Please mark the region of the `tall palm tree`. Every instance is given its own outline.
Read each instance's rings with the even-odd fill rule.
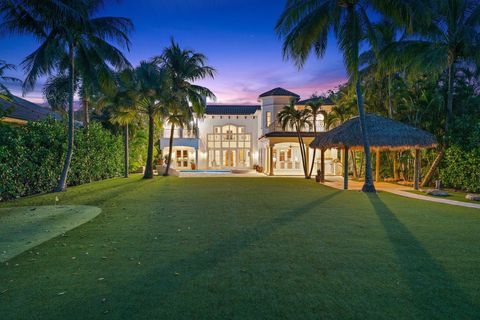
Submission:
[[[201,117],[205,113],[206,102],[206,98],[215,99],[215,95],[208,88],[193,84],[194,82],[209,77],[214,79],[215,69],[207,65],[207,60],[206,56],[193,50],[183,49],[172,38],[170,46],[164,49],[162,55],[153,58],[153,62],[159,65],[160,68],[164,69],[169,80],[170,90],[168,94],[170,101],[165,111],[167,116],[172,118],[169,122],[172,127],[169,144],[170,145],[167,166],[165,173],[168,177],[168,171],[170,167],[173,141],[173,134],[176,123],[181,127],[190,125],[183,122],[192,120],[191,113]]]
[[[445,147],[448,146],[448,136],[454,113],[454,86],[457,63],[473,63],[477,65],[480,63],[480,40],[477,32],[480,27],[480,7],[477,0],[437,0],[432,4],[433,12],[432,23],[423,28],[418,28],[411,38],[394,44],[386,53],[388,63],[395,63],[405,67],[407,71],[415,74],[424,73],[439,75],[446,72],[446,83],[447,93],[445,127]],[[422,183],[424,185],[429,183],[444,154],[442,148]]]
[[[351,83],[356,88],[358,110],[366,160],[366,173],[365,181],[362,191],[367,192],[375,192],[373,181],[370,156],[370,148],[367,131],[359,73],[359,62],[360,48],[365,35],[371,31],[371,25],[367,13],[369,8],[391,16],[397,21],[407,24],[417,15],[425,15],[426,11],[422,10],[426,4],[418,1],[402,0],[310,0],[306,1],[292,0],[287,0],[286,6],[277,23],[276,28],[277,34],[284,39],[283,51],[285,58],[293,58],[297,67],[302,68],[312,49],[319,58],[323,57],[327,47],[328,34],[332,30],[343,53],[344,60]]]
[[[321,108],[323,104],[323,99],[319,98],[318,99],[311,101],[307,103],[306,107],[309,111],[312,118],[312,121],[314,133],[315,137],[317,134],[317,119],[319,115],[321,115],[325,116],[325,112],[322,111]],[[311,164],[311,166],[309,170],[308,177],[310,178],[312,174],[316,156],[316,152],[317,148],[314,148],[313,153],[313,160]]]
[[[292,128],[296,131],[302,160],[302,166],[304,173],[306,179],[310,179],[308,170],[309,170],[307,162],[306,151],[306,147],[303,140],[302,133],[306,128],[312,126],[310,109],[297,110],[295,106],[296,100],[291,98],[290,104],[286,106],[279,112],[278,116],[278,120],[284,131],[288,128]]]
[[[153,159],[155,127],[165,113],[165,98],[169,93],[169,82],[165,70],[161,69],[154,62],[141,61],[139,66],[134,69],[132,73],[126,90],[131,99],[137,102],[131,106],[134,112],[145,115],[148,119],[148,141],[147,156],[145,168],[144,179],[153,179]]]
[[[276,28],[277,33],[284,39],[283,46],[283,52],[285,57],[294,59],[296,66],[302,68],[310,53],[313,48],[318,57],[323,57],[327,47],[328,31],[333,28],[338,44],[344,55],[344,59],[351,82],[356,88],[358,108],[364,145],[364,150],[367,159],[365,184],[363,188],[364,191],[375,191],[372,178],[370,158],[370,148],[365,118],[359,73],[359,62],[360,44],[365,33],[363,28],[370,23],[367,18],[366,9],[356,1],[332,0],[323,0],[309,1],[307,5],[304,1],[288,0],[285,9],[277,23]]]
[[[9,100],[11,96],[11,94],[9,90],[3,82],[12,82],[21,83],[21,80],[18,79],[14,77],[7,76],[5,75],[5,71],[10,70],[14,70],[15,66],[11,64],[6,63],[4,60],[0,60],[0,98],[4,99]]]
[[[137,99],[138,95],[129,90],[132,83],[132,70],[125,70],[116,74],[116,84],[114,90],[104,90],[96,100],[97,109],[101,110],[108,107],[109,122],[119,125],[123,127],[124,143],[124,177],[129,178],[129,125],[137,118],[136,107],[138,103]]]
[[[0,29],[27,34],[32,34],[38,38],[41,43],[39,47],[22,62],[27,74],[23,88],[25,92],[32,90],[38,78],[46,75],[50,75],[56,71],[67,71],[69,79],[68,128],[68,146],[63,169],[55,192],[65,190],[67,177],[73,152],[74,132],[74,113],[73,106],[75,91],[76,67],[76,56],[83,56],[94,65],[102,64],[109,64],[119,69],[127,68],[129,64],[127,60],[119,50],[107,41],[112,40],[128,49],[129,45],[128,34],[132,28],[132,23],[128,18],[106,17],[93,17],[104,2],[100,0],[49,0],[40,2],[31,0],[3,1],[0,5],[0,12],[4,18],[4,22],[0,25]]]

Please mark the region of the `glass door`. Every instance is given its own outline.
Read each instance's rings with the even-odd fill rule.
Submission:
[[[189,155],[188,150],[184,149],[177,149],[175,153],[176,157],[176,168],[179,169],[185,169],[189,168]]]

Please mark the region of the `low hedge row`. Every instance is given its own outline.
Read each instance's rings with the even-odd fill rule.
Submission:
[[[52,191],[56,185],[62,169],[67,145],[67,127],[65,123],[50,119],[31,123],[25,126],[13,126],[0,123],[0,200],[6,200],[23,196]],[[91,123],[88,132],[80,127],[75,130],[74,151],[67,181],[68,185],[76,185],[118,176],[122,173],[123,163],[122,139],[112,134],[97,123]]]

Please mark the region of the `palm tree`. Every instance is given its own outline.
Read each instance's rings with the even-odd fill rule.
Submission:
[[[313,47],[316,54],[320,58],[324,56],[327,47],[328,31],[333,28],[339,46],[343,53],[345,62],[351,83],[355,85],[357,96],[357,102],[360,119],[364,150],[367,159],[365,183],[362,190],[368,192],[375,192],[370,161],[370,148],[363,104],[359,73],[359,61],[360,45],[365,33],[364,27],[369,25],[365,7],[358,1],[332,0],[315,0],[309,1],[308,6],[304,1],[288,0],[285,9],[276,25],[277,34],[283,38],[283,53],[286,58],[293,58],[297,67],[302,68]]]
[[[357,96],[357,104],[366,159],[366,172],[365,183],[362,189],[365,192],[374,192],[375,188],[373,182],[370,155],[370,149],[367,128],[365,122],[365,116],[359,72],[359,63],[360,47],[365,35],[371,32],[371,25],[367,13],[367,9],[373,9],[392,18],[397,22],[410,26],[417,14],[425,18],[428,12],[425,8],[428,2],[404,0],[313,0],[306,1],[287,0],[286,6],[276,26],[277,34],[284,39],[283,48],[284,57],[293,58],[298,68],[302,68],[312,49],[319,58],[323,57],[326,51],[329,32],[332,30],[336,37],[339,47],[343,52],[344,59],[351,84],[355,87]]]
[[[137,102],[130,106],[135,113],[144,114],[148,119],[148,139],[147,158],[145,168],[144,179],[153,179],[153,158],[155,127],[165,113],[165,97],[168,96],[170,84],[169,86],[165,70],[161,69],[154,62],[141,61],[139,66],[134,69],[132,73],[126,90],[129,96]]]
[[[326,113],[323,111],[321,109],[323,103],[323,99],[319,98],[318,99],[311,101],[307,103],[306,108],[308,109],[312,119],[314,134],[316,137],[317,133],[317,119],[319,115],[321,115],[325,116]],[[312,174],[316,156],[316,152],[317,148],[314,148],[313,153],[313,161],[312,161],[310,169],[309,168],[308,178],[310,178]]]
[[[299,110],[295,108],[296,100],[291,98],[290,104],[286,106],[279,112],[278,116],[278,120],[284,131],[288,128],[292,128],[296,131],[300,149],[302,161],[302,165],[304,173],[306,179],[310,178],[309,176],[306,153],[306,147],[303,140],[302,133],[306,127],[312,127],[312,122],[310,121],[311,115],[310,110],[308,109]]]
[[[69,80],[68,93],[68,146],[63,168],[56,191],[65,191],[67,177],[73,152],[74,132],[74,113],[73,106],[75,90],[76,68],[75,62],[77,57],[83,57],[94,65],[109,64],[119,69],[127,68],[130,64],[120,51],[107,41],[112,40],[129,49],[129,43],[128,34],[132,28],[132,23],[128,18],[106,17],[93,17],[103,3],[101,0],[49,0],[41,3],[30,0],[21,1],[21,6],[14,2],[4,1],[0,4],[0,13],[6,18],[0,27],[1,29],[19,33],[32,34],[38,38],[41,43],[38,49],[25,58],[23,62],[27,75],[23,88],[25,93],[33,89],[38,78],[46,75],[50,75],[55,71],[67,71]]]
[[[13,77],[7,76],[5,75],[5,71],[10,70],[14,70],[15,66],[11,64],[6,63],[4,60],[0,60],[0,98],[7,100],[9,100],[11,96],[11,94],[9,90],[2,82],[14,82],[21,83],[21,80],[18,79]]]
[[[132,83],[132,70],[126,70],[116,74],[115,90],[107,90],[103,91],[96,101],[97,109],[101,110],[108,107],[109,122],[119,125],[123,127],[124,143],[124,177],[128,179],[129,173],[129,126],[137,117],[136,109],[138,96],[130,91],[129,87]]]
[[[416,74],[423,73],[439,75],[446,72],[446,83],[447,93],[445,127],[445,147],[448,147],[448,136],[454,113],[453,105],[454,99],[454,86],[457,64],[470,62],[478,65],[480,61],[478,53],[480,49],[480,40],[477,32],[480,27],[480,7],[477,0],[437,0],[433,6],[433,16],[432,23],[423,28],[419,28],[415,34],[408,40],[401,41],[392,46],[386,53],[387,58],[389,63],[395,63],[405,67],[407,71]],[[429,183],[444,154],[442,148],[422,183],[423,186]]]
[[[215,99],[215,96],[208,88],[193,84],[196,81],[204,79],[208,77],[213,78],[215,73],[215,69],[207,65],[207,59],[205,55],[191,50],[182,49],[172,38],[170,46],[164,49],[162,55],[153,58],[153,62],[159,65],[160,68],[164,69],[169,80],[170,92],[167,94],[170,100],[167,104],[166,112],[167,118],[171,118],[172,121],[168,121],[171,126],[171,131],[169,145],[170,145],[167,165],[167,169],[164,174],[168,176],[168,171],[170,167],[173,142],[173,134],[176,124],[181,127],[189,126],[192,112],[199,118],[204,114],[206,105],[206,98]]]

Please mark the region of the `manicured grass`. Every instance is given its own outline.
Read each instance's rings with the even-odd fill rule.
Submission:
[[[48,241],[0,266],[0,310],[2,319],[278,319],[345,319],[354,318],[413,319],[474,319],[480,315],[480,210],[464,208],[404,198],[388,194],[368,195],[353,191],[344,192],[317,185],[311,180],[281,178],[220,178],[186,179],[157,177],[153,180],[145,181],[136,176],[127,180],[116,179],[73,188],[60,196],[60,204],[84,204],[101,207],[102,213],[91,221],[61,236]],[[28,205],[51,204],[55,195],[43,195],[21,200],[7,205]]]
[[[480,204],[480,202],[478,201],[474,201],[466,199],[465,197],[468,193],[458,191],[450,190],[446,190],[449,194],[448,196],[442,197],[437,197],[429,195],[425,192],[424,191],[419,191],[413,190],[408,192],[431,197],[436,198],[441,198],[451,200],[460,201],[469,203],[473,203]]]

